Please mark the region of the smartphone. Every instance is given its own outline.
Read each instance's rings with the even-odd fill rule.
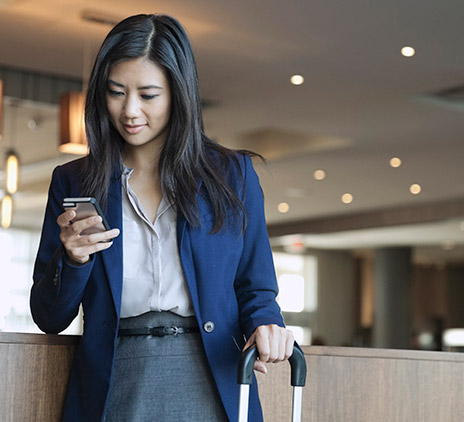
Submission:
[[[102,222],[86,229],[81,232],[80,235],[87,235],[106,231],[111,229],[110,228],[96,199],[92,197],[78,197],[74,198],[64,198],[62,204],[65,211],[70,210],[74,210],[77,216],[70,222],[72,223],[89,217],[98,215],[102,218]]]

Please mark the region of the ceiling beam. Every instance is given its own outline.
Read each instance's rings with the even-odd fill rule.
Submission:
[[[268,225],[268,232],[270,237],[282,236],[293,234],[311,234],[330,233],[343,231],[403,225],[408,224],[425,223],[456,218],[464,218],[464,198],[457,198],[449,200],[394,207],[377,210],[372,210],[363,212],[300,220],[283,223],[272,224]]]

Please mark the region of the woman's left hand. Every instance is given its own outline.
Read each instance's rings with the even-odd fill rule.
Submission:
[[[294,343],[294,337],[292,331],[273,324],[271,325],[263,325],[258,327],[249,338],[244,348],[244,350],[254,344],[256,344],[259,354],[259,360],[255,360],[254,369],[265,374],[268,372],[264,362],[270,362],[274,363],[283,361],[287,359],[292,355]]]

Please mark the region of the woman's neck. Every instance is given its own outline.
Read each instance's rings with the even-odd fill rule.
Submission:
[[[158,167],[161,150],[159,147],[155,148],[150,145],[136,146],[137,147],[126,145],[123,151],[123,155],[122,155],[124,163],[138,173],[146,174],[156,176],[158,175]]]

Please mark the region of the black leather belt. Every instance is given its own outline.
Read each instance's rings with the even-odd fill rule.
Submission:
[[[163,337],[165,336],[191,333],[200,332],[199,326],[186,327],[182,327],[172,326],[171,327],[165,326],[157,326],[155,327],[148,327],[121,329],[118,330],[118,336],[144,336],[142,335],[150,336]]]

